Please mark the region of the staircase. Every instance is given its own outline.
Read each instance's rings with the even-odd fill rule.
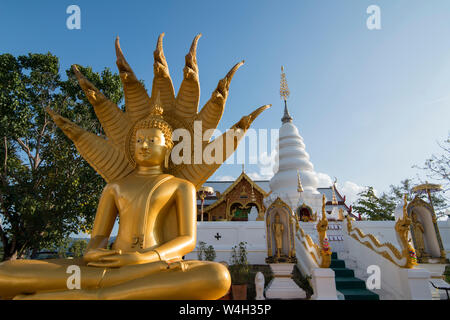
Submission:
[[[354,271],[345,267],[345,260],[339,260],[336,252],[332,252],[332,258],[330,268],[334,270],[335,274],[336,290],[343,294],[346,300],[379,300],[379,296],[373,292],[367,289],[365,281],[359,279],[354,276]]]

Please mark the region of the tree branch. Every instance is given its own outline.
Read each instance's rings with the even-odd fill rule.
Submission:
[[[41,141],[45,134],[45,130],[47,126],[49,123],[48,119],[46,115],[44,115],[44,124],[41,131],[38,135],[37,141],[36,143],[36,147],[34,161],[34,170],[36,170],[39,166],[41,162],[41,159],[39,153],[40,151]]]
[[[23,151],[27,153],[29,160],[31,169],[32,167],[33,169],[33,160],[34,160],[29,147],[27,143],[26,145],[20,138],[17,138],[16,140],[19,144]]]

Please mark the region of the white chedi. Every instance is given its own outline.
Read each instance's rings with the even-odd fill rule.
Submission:
[[[273,192],[282,193],[289,193],[296,192],[297,188],[297,171],[299,171],[304,192],[309,192],[314,194],[318,194],[317,188],[318,186],[318,179],[309,155],[306,151],[306,148],[303,139],[300,135],[296,126],[291,122],[285,122],[281,127],[279,133],[279,138],[278,169],[277,171],[270,181],[270,187]]]
[[[278,144],[279,148],[278,153],[277,165],[275,167],[276,172],[270,181],[271,195],[265,200],[269,205],[278,197],[290,205],[294,211],[300,204],[305,203],[315,211],[321,208],[321,195],[317,190],[319,180],[315,171],[309,155],[306,151],[306,148],[302,138],[299,133],[297,127],[293,124],[291,120],[284,121],[280,129]],[[299,173],[302,186],[303,192],[298,192],[298,173]]]
[[[307,152],[303,139],[300,135],[298,129],[293,123],[293,119],[289,113],[287,105],[287,100],[290,94],[287,83],[286,76],[282,67],[280,86],[280,95],[284,102],[284,113],[282,119],[282,125],[279,131],[277,158],[274,169],[274,174],[269,184],[271,192],[270,196],[266,197],[265,202],[267,207],[278,197],[290,206],[294,210],[301,204],[299,200],[303,197],[302,202],[309,206],[312,210],[316,210],[316,206],[319,202],[321,197],[317,189],[319,181],[313,165]],[[299,187],[299,180],[301,180],[302,188]]]

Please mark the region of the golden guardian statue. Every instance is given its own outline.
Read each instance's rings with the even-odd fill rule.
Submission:
[[[200,91],[196,53],[197,43],[200,35],[196,36],[186,57],[183,80],[179,92],[175,95],[163,49],[161,33],[154,53],[154,75],[151,97],[147,92],[126,61],[117,38],[115,43],[118,67],[125,95],[126,113],[109,100],[80,73],[77,66],[73,66],[74,72],[104,129],[107,139],[88,132],[49,109],[47,110],[55,122],[74,143],[81,155],[107,182],[100,199],[89,244],[85,254],[82,259],[19,260],[3,262],[0,266],[0,297],[20,299],[218,299],[226,294],[230,286],[230,274],[224,265],[212,262],[183,260],[184,256],[196,247],[196,191],[236,149],[240,140],[253,121],[268,105],[259,108],[232,126],[233,136],[229,144],[229,131],[211,142],[213,130],[217,128],[225,107],[231,79],[243,62],[237,63],[219,83],[209,100],[198,113]],[[173,132],[181,128],[193,138],[190,142],[193,152],[184,151],[183,158],[188,161],[177,162],[171,157]],[[210,147],[221,161],[199,161],[194,146],[195,135],[201,135],[200,152]],[[69,290],[67,268],[73,264],[79,267],[81,288]],[[106,247],[117,216],[120,222],[117,237],[111,249]],[[196,122],[200,124],[201,132],[196,132]]]

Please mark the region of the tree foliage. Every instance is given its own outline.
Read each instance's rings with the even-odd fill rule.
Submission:
[[[398,204],[403,202],[403,197],[406,193],[408,202],[413,200],[417,196],[412,191],[413,187],[423,182],[420,181],[415,181],[411,179],[404,179],[398,186],[392,185],[390,186],[390,190],[388,194],[389,198],[398,205]],[[431,199],[435,212],[438,217],[443,216],[445,209],[449,206],[446,199],[441,192],[437,193],[431,193]],[[429,202],[428,196],[425,194],[420,194],[419,197],[420,198],[427,202]]]
[[[87,241],[82,239],[77,239],[73,241],[69,249],[69,252],[72,253],[74,258],[82,257],[87,247]]]
[[[416,195],[412,191],[413,187],[419,183],[410,179],[406,179],[401,181],[399,185],[390,185],[389,191],[382,193],[379,197],[375,195],[373,187],[368,187],[358,194],[358,198],[353,207],[354,210],[368,220],[394,220],[394,210],[398,205],[403,203],[403,198],[406,193],[407,197],[407,202],[412,201]],[[448,207],[446,200],[440,193],[435,193],[430,195],[435,211],[438,217],[444,214],[443,210]],[[426,195],[423,194],[418,196],[427,202],[429,201]]]
[[[369,220],[394,220],[394,216],[393,213],[395,209],[395,204],[385,193],[380,197],[376,197],[373,187],[369,186],[364,190],[358,193],[358,200],[354,203],[353,208],[357,213],[361,214],[362,217]]]
[[[19,257],[29,251],[35,252],[43,248],[51,247],[73,233],[85,232],[91,229],[99,196],[104,185],[104,181],[80,156],[73,144],[51,120],[45,111],[47,106],[86,129],[97,134],[104,134],[93,110],[79,86],[71,70],[66,70],[67,80],[61,80],[58,57],[48,54],[31,54],[15,57],[9,54],[0,55],[0,231],[0,236],[4,250],[4,259]],[[95,73],[90,68],[81,68],[86,77],[116,103],[123,100],[120,77],[107,69],[100,73]]]

